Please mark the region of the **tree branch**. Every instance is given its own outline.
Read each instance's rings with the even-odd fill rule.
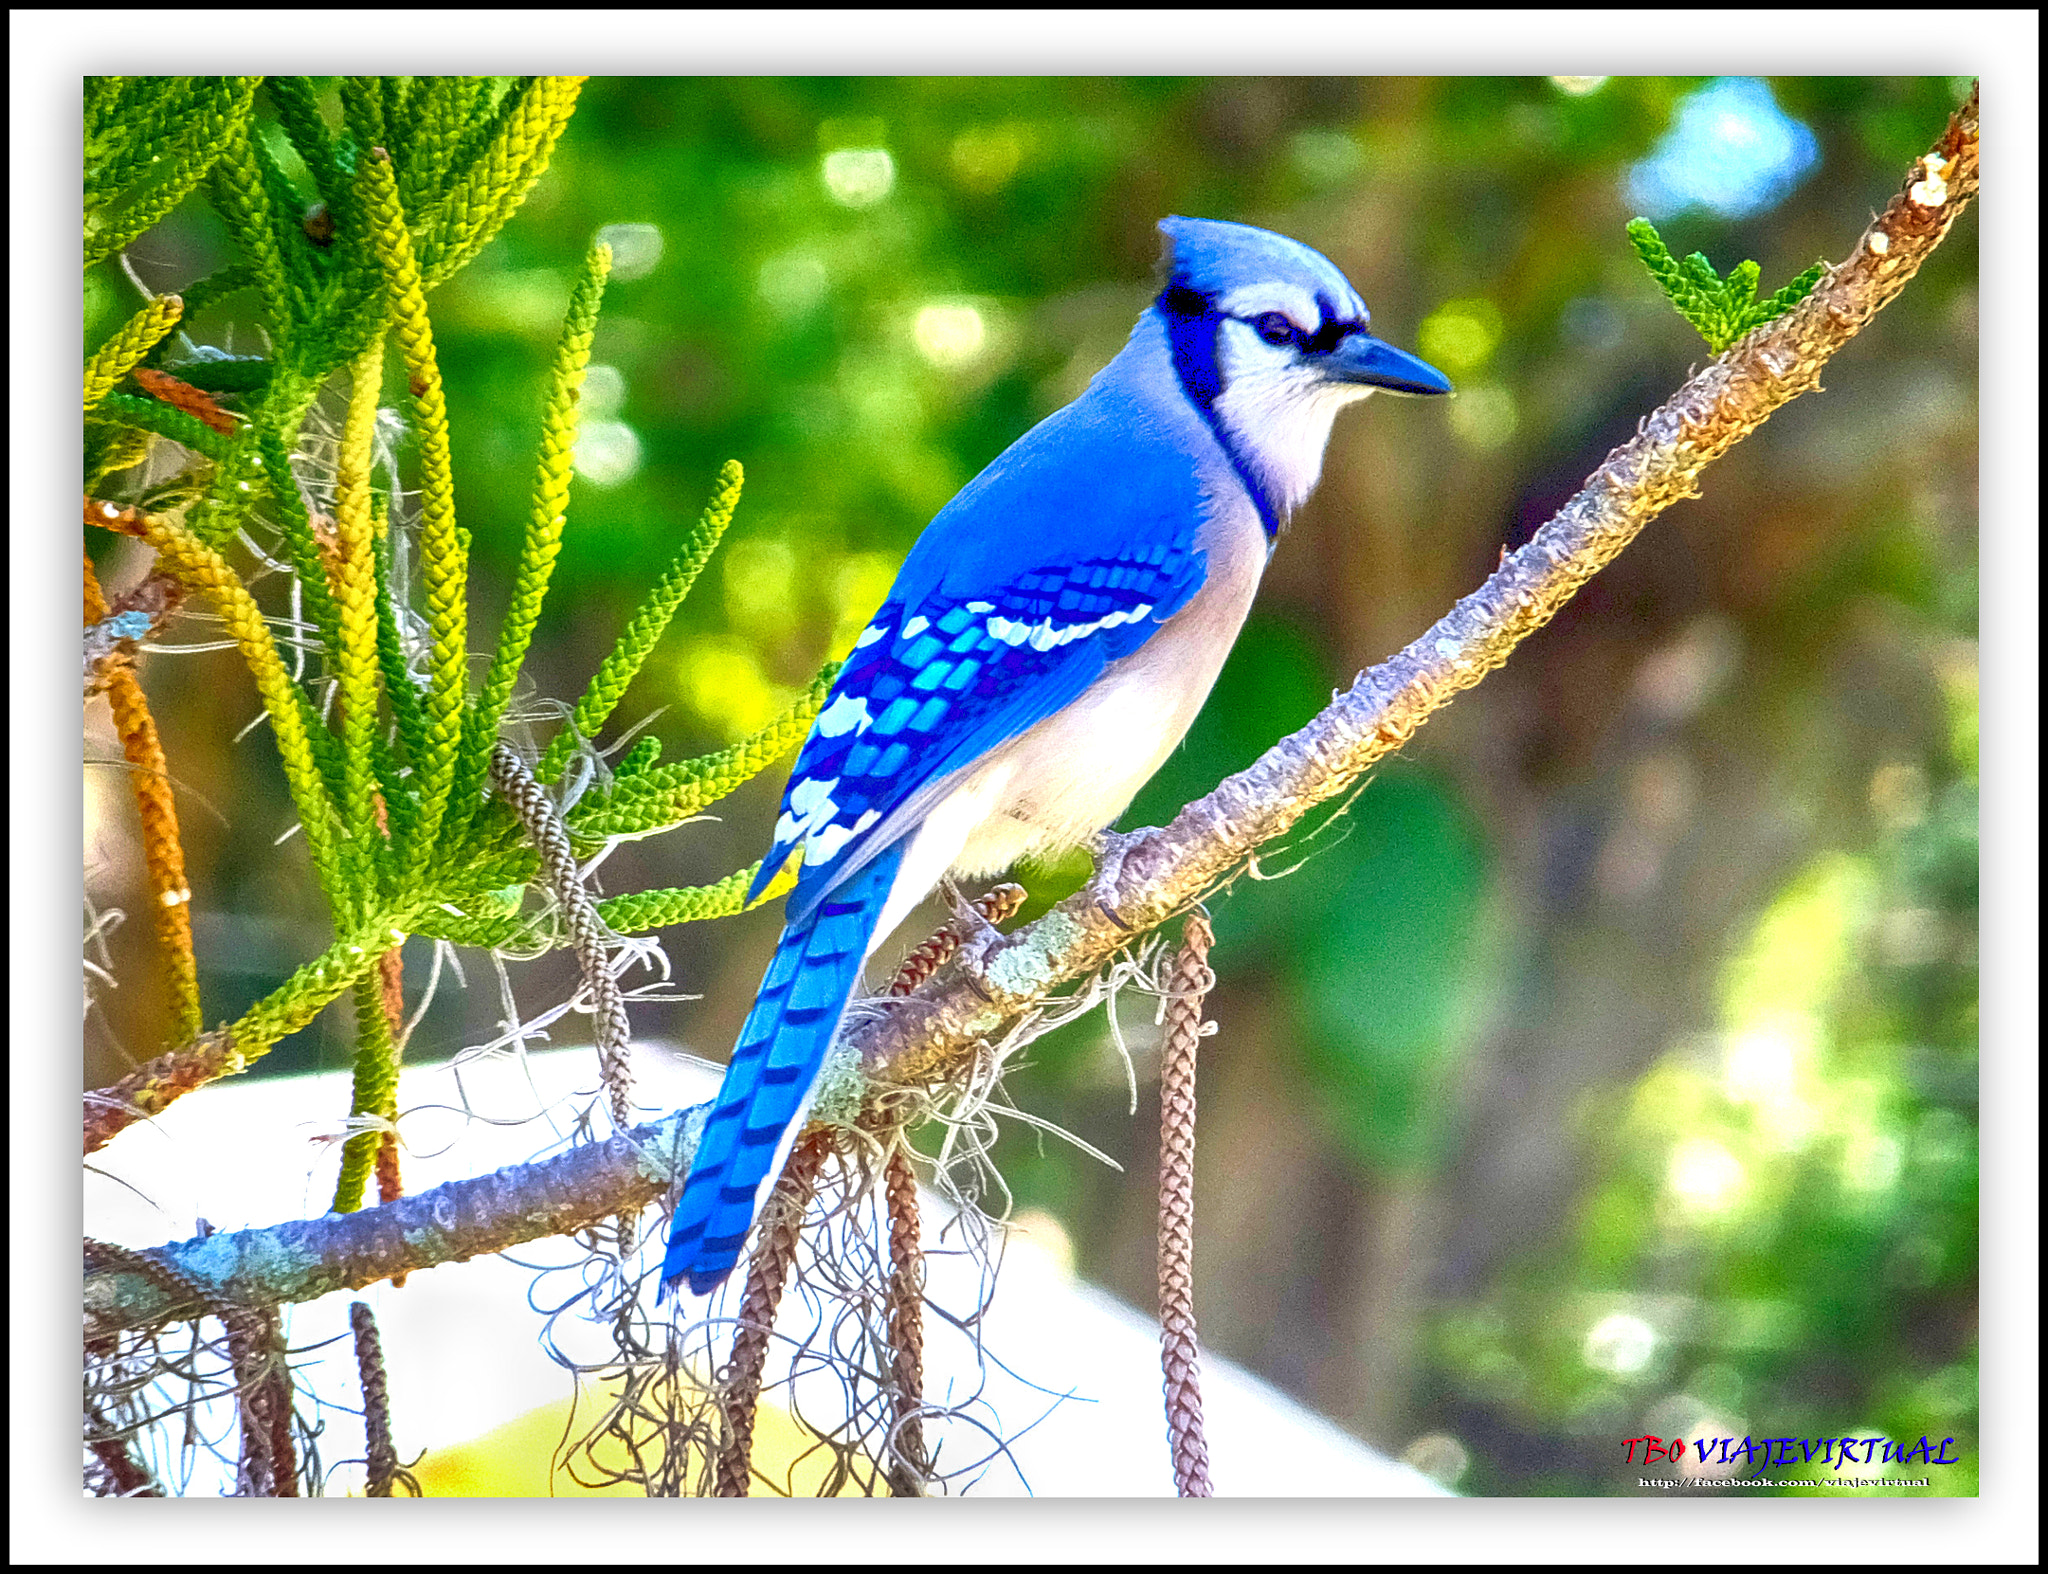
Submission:
[[[154,1276],[124,1265],[87,1267],[84,1305],[89,1338],[214,1312],[221,1303],[257,1306],[314,1299],[338,1289],[357,1289],[398,1274],[501,1251],[527,1241],[571,1233],[622,1213],[636,1212],[665,1196],[686,1174],[708,1105],[696,1107],[547,1159],[448,1184],[379,1206],[239,1232],[220,1232],[144,1254],[207,1291],[204,1301],[169,1286],[170,1274]]]
[[[1975,86],[1934,150],[1915,164],[1902,191],[1865,233],[1852,254],[1786,315],[1751,332],[1692,378],[1639,426],[1637,436],[1611,452],[1572,499],[1475,591],[1408,647],[1367,673],[1311,722],[1179,814],[1170,826],[1128,838],[1116,867],[1026,929],[986,949],[972,978],[958,972],[919,992],[925,1011],[893,1014],[854,1036],[866,1060],[916,1081],[1064,983],[1091,974],[1134,939],[1194,904],[1315,807],[1344,793],[1460,691],[1476,684],[1665,508],[1697,493],[1700,472],[1788,401],[1819,386],[1820,370],[1913,276],[1977,188],[1977,91]]]
[[[1820,370],[1916,273],[1978,188],[1978,94],[1976,88],[1851,255],[1786,315],[1753,331],[1693,377],[1611,453],[1572,500],[1420,639],[1367,673],[1305,727],[1183,810],[1168,827],[1127,838],[1115,867],[1023,931],[976,945],[897,1008],[852,1031],[829,1062],[813,1110],[816,1119],[852,1119],[871,1090],[940,1079],[983,1039],[1203,897],[1317,805],[1341,795],[1460,691],[1476,684],[1667,506],[1696,494],[1701,472],[1789,400],[1818,387]],[[381,1207],[166,1246],[149,1255],[205,1285],[213,1299],[259,1305],[299,1300],[589,1226],[664,1198],[686,1173],[707,1104],[546,1160],[443,1186]],[[87,1269],[84,1290],[89,1334],[146,1326],[208,1309],[132,1268]]]

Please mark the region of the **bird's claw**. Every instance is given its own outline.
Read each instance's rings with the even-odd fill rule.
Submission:
[[[940,881],[940,894],[950,909],[953,929],[958,942],[952,958],[962,977],[986,1000],[993,1001],[994,995],[989,985],[985,964],[990,950],[1005,937],[975,902],[967,899],[951,878]]]
[[[1092,905],[1119,928],[1128,932],[1135,927],[1125,920],[1107,898],[1119,888],[1124,860],[1139,836],[1103,829],[1090,841],[1089,850],[1095,861],[1095,868],[1087,887]]]

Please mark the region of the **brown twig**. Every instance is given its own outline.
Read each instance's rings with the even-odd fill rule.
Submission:
[[[222,435],[233,435],[237,429],[237,418],[223,408],[206,392],[171,375],[149,367],[137,367],[130,373],[135,381],[152,397],[192,416]]]
[[[160,1497],[164,1495],[150,1472],[134,1459],[124,1437],[87,1435],[86,1445],[102,1468],[113,1495],[124,1497]],[[96,1419],[89,1411],[88,1424]]]
[[[387,1022],[395,1059],[402,1057],[405,1020],[404,1007],[402,947],[392,947],[379,958],[378,966],[381,1006]],[[380,1202],[389,1203],[404,1195],[397,1134],[394,1128],[382,1132],[375,1160],[375,1168]],[[378,802],[380,826],[385,818],[381,797]],[[401,1274],[393,1282],[401,1287],[405,1281]]]
[[[890,1146],[884,1172],[889,1234],[889,1271],[887,1303],[891,1421],[887,1478],[892,1496],[923,1496],[930,1468],[922,1427],[924,1261],[921,1248],[918,1186],[905,1143],[900,1138]]]
[[[242,1495],[257,1497],[299,1497],[296,1456],[291,1435],[292,1388],[281,1323],[276,1308],[221,1308],[217,1309],[226,1330],[229,1361],[236,1380],[243,1449],[238,1477]]]
[[[144,691],[130,661],[124,655],[103,661],[98,671],[129,768],[130,782],[141,822],[142,842],[153,900],[151,905],[153,924],[164,953],[172,1000],[171,1038],[180,1042],[197,1038],[203,1026],[189,908],[191,897],[168,766]],[[109,612],[89,556],[83,559],[84,619],[89,628],[109,622]],[[89,653],[86,670],[93,671]]]
[[[235,1377],[242,1446],[238,1480],[243,1496],[299,1496],[295,1450],[291,1439],[292,1384],[276,1305],[253,1305],[231,1301],[202,1280],[157,1255],[87,1238],[82,1244],[87,1264],[137,1274],[178,1299],[190,1316],[216,1315],[226,1331],[229,1363]]]
[[[622,994],[606,958],[607,931],[582,880],[567,833],[544,789],[509,744],[496,744],[490,758],[490,780],[495,790],[511,805],[540,854],[542,869],[556,898],[592,1004],[595,1043],[616,1129],[623,1130],[630,1124],[632,1081],[629,1053],[630,1025]]]
[[[115,1084],[87,1094],[84,1101],[83,1151],[89,1155],[137,1120],[153,1117],[192,1089],[243,1069],[244,1061],[229,1033],[223,1029],[202,1035],[193,1042],[145,1062]]]
[[[110,668],[133,661],[140,644],[154,637],[182,605],[185,589],[173,576],[153,570],[134,588],[109,605],[99,598],[96,580],[87,591],[83,645],[83,695],[87,699],[104,689]],[[88,557],[87,578],[94,580]]]
[[[929,1468],[922,1431],[923,1267],[917,1182],[899,1124],[884,1136],[889,1145],[884,1174],[890,1253],[887,1305],[892,1461],[887,1474],[892,1496],[922,1496]],[[958,921],[943,926],[908,954],[884,994],[891,997],[905,997],[929,980],[966,940],[965,925]],[[1024,904],[1027,894],[1022,886],[1006,882],[991,889],[970,904],[984,923],[995,925],[1007,920]]]
[[[1203,1427],[1198,1340],[1193,1301],[1193,1205],[1197,1050],[1202,1031],[1203,1003],[1216,978],[1206,962],[1214,933],[1200,908],[1188,913],[1166,1000],[1162,1056],[1158,1250],[1159,1309],[1167,1427],[1177,1493],[1183,1497],[1211,1497],[1208,1452]]]
[[[94,1380],[94,1366],[114,1362],[120,1352],[118,1335],[85,1340],[86,1380],[84,1395],[84,1443],[100,1466],[103,1485],[95,1482],[95,1494],[125,1497],[160,1497],[165,1495],[151,1471],[130,1452],[131,1430],[106,1417],[103,1398]],[[88,1238],[85,1243],[87,1261],[91,1261],[96,1243]]]
[[[888,997],[906,997],[923,985],[956,953],[969,937],[959,920],[944,925],[906,955],[884,993]],[[1004,922],[1022,906],[1028,895],[1023,887],[1012,883],[1003,883],[993,887],[968,905],[986,924],[995,925]]]
[[[139,539],[147,538],[148,527],[141,511],[132,505],[119,505],[85,495],[83,499],[83,521],[86,526],[100,528]]]
[[[828,1132],[817,1131],[800,1138],[793,1146],[764,1211],[757,1244],[751,1256],[730,1359],[721,1386],[727,1436],[714,1466],[713,1497],[747,1497],[751,1486],[751,1445],[765,1362],[779,1304],[793,1264],[802,1223],[832,1141]]]
[[[417,1480],[400,1465],[392,1437],[387,1373],[381,1351],[381,1340],[371,1308],[360,1300],[350,1306],[350,1320],[363,1399],[366,1436],[366,1496],[391,1498],[394,1485],[403,1485],[414,1498],[422,1495]]]

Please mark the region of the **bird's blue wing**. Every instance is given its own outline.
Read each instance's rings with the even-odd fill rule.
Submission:
[[[798,919],[911,828],[949,777],[1076,700],[1111,662],[1136,650],[1201,587],[1207,556],[1196,543],[1211,505],[1197,450],[1210,439],[1199,417],[1167,399],[1154,406],[1105,396],[1100,378],[1083,397],[1047,418],[997,457],[936,516],[913,547],[888,597],[860,638],[800,754],[756,893],[800,850],[804,863],[788,912]]]
[[[922,816],[921,802],[973,762],[1072,702],[1115,660],[1137,649],[1199,589],[1206,561],[1193,546],[1159,543],[1019,572],[1007,582],[972,594],[933,584],[914,601],[892,596],[861,636],[799,755],[769,855],[755,881],[756,894],[796,854],[804,860],[778,949],[740,1036],[673,1220],[662,1282],[706,1292],[735,1265],[773,1162],[815,1080],[902,862],[903,840]]]
[[[1189,544],[1163,542],[1018,573],[1011,581],[967,595],[936,585],[914,604],[887,601],[860,638],[801,752],[785,796],[773,847],[755,883],[758,891],[800,850],[804,862],[788,913],[799,919],[830,889],[857,872],[909,827],[894,811],[1073,701],[1114,661],[1140,646],[1200,588],[1205,555]]]
[[[1161,542],[1017,573],[1006,583],[971,594],[932,584],[914,602],[892,596],[863,633],[798,757],[770,854],[755,879],[755,894],[796,854],[803,860],[781,941],[742,1032],[675,1213],[662,1277],[666,1290],[685,1280],[700,1294],[720,1282],[736,1263],[773,1162],[815,1080],[902,862],[903,840],[922,816],[921,802],[972,763],[1072,702],[1115,660],[1137,649],[1199,589],[1206,561],[1193,546]]]

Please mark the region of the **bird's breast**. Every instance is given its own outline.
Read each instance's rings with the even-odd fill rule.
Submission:
[[[1077,846],[1115,821],[1185,735],[1209,694],[1249,609],[1266,560],[1266,537],[1248,500],[1236,500],[1228,512],[1218,509],[1197,540],[1207,556],[1207,574],[1201,589],[1138,650],[1112,664],[1074,702],[996,750],[961,790],[975,791],[988,808],[952,863],[955,872],[970,879],[999,872],[1023,857]]]

